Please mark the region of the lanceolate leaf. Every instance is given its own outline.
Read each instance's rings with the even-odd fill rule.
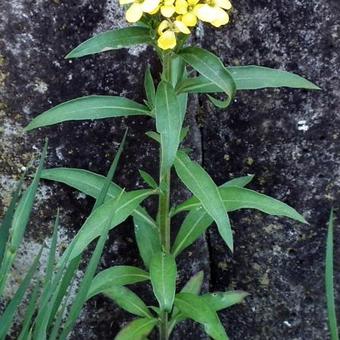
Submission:
[[[154,226],[149,223],[146,223],[144,219],[139,216],[135,214],[133,217],[134,224],[134,228],[136,240],[140,254],[146,267],[149,268],[150,261],[154,254],[161,251],[161,246],[158,229]]]
[[[116,117],[124,116],[149,115],[150,113],[147,107],[143,105],[126,98],[114,96],[93,95],[93,96],[82,97],[65,102],[56,106],[34,118],[32,122],[25,128],[26,131],[67,121],[78,120],[91,120]]]
[[[72,187],[94,198],[98,198],[105,182],[105,177],[95,173],[85,170],[81,169],[67,168],[57,168],[53,169],[42,170],[41,178],[42,178],[59,182],[63,183]],[[153,227],[153,228],[157,228],[155,221],[149,216],[145,209],[144,209],[139,206],[133,211],[133,216],[137,216],[146,223]],[[108,189],[107,198],[108,199],[116,197],[120,193],[122,189],[117,185],[115,183],[111,183]]]
[[[90,289],[88,293],[88,299],[94,296],[107,290],[113,285],[125,285],[132,284],[149,280],[149,274],[143,270],[136,267],[130,266],[115,266],[104,270],[98,273],[93,280]]]
[[[213,220],[206,212],[203,208],[197,208],[190,211],[185,218],[177,235],[174,243],[172,247],[172,253],[175,257],[179,255],[183,250],[189,246],[201,236],[213,222]]]
[[[148,173],[142,170],[139,170],[139,172],[145,183],[149,185],[151,188],[156,189],[158,188],[158,185],[152,176]]]
[[[332,210],[329,218],[328,227],[327,239],[326,254],[325,281],[326,293],[327,307],[328,319],[329,327],[331,335],[331,340],[339,340],[339,336],[337,322],[335,306],[335,300],[334,279],[333,256],[334,256],[333,251],[333,244],[334,242],[333,237],[334,219],[333,210]]]
[[[144,79],[144,86],[147,99],[148,105],[150,108],[153,108],[155,103],[155,93],[156,95],[155,87],[151,72],[150,67],[150,65],[147,65],[147,66]]]
[[[175,257],[179,255],[182,251],[196,241],[207,229],[213,222],[213,220],[206,212],[202,207],[197,207],[190,210],[183,221],[179,231],[176,236],[176,238],[172,247],[172,253]],[[253,178],[253,176],[245,176],[237,178],[231,180],[222,185],[221,187],[236,186],[242,187],[248,184]]]
[[[219,232],[231,250],[233,251],[233,237],[229,220],[218,188],[206,171],[197,163],[190,160],[190,158],[183,152],[178,152],[175,163],[175,168],[177,173],[181,180],[197,198],[206,211],[215,221],[218,227]]]
[[[203,325],[206,333],[212,338],[216,340],[224,340],[228,339],[227,335],[215,311],[213,311],[203,298],[199,296],[193,294],[187,293],[180,293],[176,295],[175,301],[175,305],[186,317],[191,319]]]
[[[147,44],[152,42],[150,30],[146,28],[142,27],[128,27],[115,30],[108,31],[97,35],[87,40],[71,51],[66,57],[68,59],[75,58],[107,51],[129,47],[133,45],[140,44]]]
[[[171,311],[175,295],[176,285],[176,278],[177,272],[176,263],[174,257],[171,255],[160,252],[154,255],[151,261],[150,266],[150,277],[154,293],[159,303],[159,305],[162,310]]]
[[[297,211],[286,204],[268,196],[256,192],[245,188],[237,187],[227,187],[218,188],[226,209],[229,212],[245,208],[249,208],[256,209],[268,214],[276,216],[285,216],[303,223],[307,223],[303,217]],[[199,207],[201,204],[197,198],[193,197],[177,207],[175,213],[185,210],[190,210]]]
[[[149,334],[153,329],[157,323],[157,319],[151,318],[153,319],[147,318],[143,318],[141,319],[137,319],[131,322],[124,328],[119,332],[115,338],[115,340],[144,340]]]
[[[244,187],[246,186],[253,180],[254,176],[255,175],[246,175],[248,176],[244,176],[232,179],[228,181],[219,187],[228,187],[232,186],[239,187]]]
[[[166,171],[167,169],[171,167],[175,159],[177,150],[180,142],[180,137],[182,122],[182,117],[175,92],[171,84],[162,80],[157,89],[155,102],[156,124],[157,132],[159,132],[161,137],[161,142],[162,172]]]
[[[116,208],[115,213],[111,221],[109,221],[112,206],[116,198],[108,200],[102,205],[92,212],[83,225],[67,249],[71,252],[69,259],[70,261],[82,253],[87,246],[96,238],[101,235],[107,223],[110,223],[110,230],[123,222],[135,209],[141,202],[154,192],[151,190],[135,190],[137,191],[125,192],[123,193]],[[67,254],[66,250],[65,254]]]
[[[113,285],[111,287],[101,292],[106,296],[115,301],[115,303],[125,310],[132,314],[142,317],[153,318],[144,302],[133,292],[129,289],[123,286]]]
[[[230,102],[235,95],[236,87],[235,83],[230,73],[224,66],[221,60],[217,56],[210,52],[206,50],[196,47],[189,47],[182,49],[178,54],[199,73],[210,81],[220,89],[227,94]]]
[[[197,295],[200,293],[203,282],[204,275],[203,271],[200,271],[189,279],[189,280],[181,290],[181,293],[189,293]],[[169,325],[169,333],[172,333],[171,332],[177,323],[186,319],[186,317],[178,310],[176,306],[174,306]]]
[[[246,298],[249,294],[243,291],[228,291],[226,292],[221,292],[209,293],[202,296],[202,299],[215,311],[219,311],[240,303]]]
[[[253,90],[267,88],[287,87],[290,88],[299,88],[313,90],[321,90],[318,86],[296,74],[284,71],[258,66],[251,66],[226,67],[230,73],[236,85],[237,90]],[[191,78],[182,81],[175,90],[179,93],[214,93],[223,92],[223,90],[207,78],[203,76]]]

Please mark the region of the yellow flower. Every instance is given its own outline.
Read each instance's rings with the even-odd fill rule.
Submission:
[[[228,23],[229,21],[229,16],[226,10],[231,10],[232,6],[229,0],[204,0],[204,4],[200,4],[196,5],[194,10],[197,17],[202,21],[211,23],[214,27],[219,27]]]
[[[197,23],[197,17],[195,13],[195,6],[198,4],[199,0],[176,0],[175,9],[176,7],[176,13],[182,15],[181,20],[186,26],[190,27],[194,27]]]
[[[128,22],[133,23],[139,21],[143,15],[143,13],[148,13],[150,14],[156,11],[156,13],[161,0],[119,0],[121,5],[132,4],[126,12],[126,18]]]
[[[164,50],[171,49],[173,49],[176,45],[177,44],[176,33],[190,34],[190,30],[188,28],[182,21],[178,20],[176,20],[173,22],[169,20],[163,20],[160,24],[158,28],[158,31],[159,37],[157,42],[159,47]]]

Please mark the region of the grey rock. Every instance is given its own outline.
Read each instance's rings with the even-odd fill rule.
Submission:
[[[340,103],[339,82],[339,22],[340,8],[337,1],[240,0],[236,3],[231,25],[217,31],[205,26],[195,38],[196,43],[220,55],[226,64],[235,65],[258,64],[298,73],[315,82],[322,88],[321,93],[283,89],[240,93],[229,110],[216,110],[202,97],[194,97],[189,109],[188,122],[193,128],[188,140],[193,157],[202,163],[218,184],[232,177],[252,173],[256,176],[251,188],[282,200],[304,213],[310,225],[302,225],[285,219],[271,218],[254,211],[233,213],[231,217],[235,232],[235,252],[232,257],[212,226],[208,234],[179,257],[179,289],[194,272],[204,269],[206,275],[205,290],[243,289],[252,294],[245,303],[220,314],[231,339],[327,339],[323,273],[326,223],[330,206],[339,200],[339,107]],[[10,192],[26,164],[36,158],[46,136],[50,140],[48,167],[62,166],[83,168],[103,174],[107,171],[126,127],[129,127],[128,144],[119,168],[116,181],[128,190],[144,187],[137,169],[142,168],[157,177],[157,145],[143,134],[154,128],[152,120],[143,117],[89,122],[66,123],[28,134],[23,134],[23,127],[37,114],[65,100],[91,94],[123,95],[138,101],[143,100],[142,77],[147,63],[151,63],[155,77],[161,68],[151,49],[143,47],[103,54],[74,61],[66,61],[63,56],[81,42],[95,34],[124,24],[123,13],[115,0],[47,1],[3,0],[0,5],[0,140],[1,213],[8,204]],[[51,235],[51,219],[57,207],[61,207],[62,217],[61,224],[62,242],[68,242],[91,210],[93,201],[62,185],[45,182],[42,187],[23,249],[24,257],[36,251],[28,251]],[[73,334],[74,339],[112,339],[122,325],[133,318],[103,297],[98,297],[88,303]],[[102,269],[117,264],[142,265],[134,243],[132,222],[128,221],[112,232],[102,260]],[[199,326],[187,321],[174,334],[173,339],[198,339],[205,338]],[[189,195],[174,178],[173,203],[185,199]],[[148,303],[153,302],[150,287],[134,287]],[[155,214],[155,201],[149,200],[145,205]],[[340,281],[339,272],[336,276],[338,292]],[[336,246],[336,258],[339,263],[339,252]]]

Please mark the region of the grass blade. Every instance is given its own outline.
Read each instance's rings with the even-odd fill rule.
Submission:
[[[331,335],[331,340],[339,340],[339,336],[337,322],[335,307],[335,302],[334,279],[333,256],[334,256],[333,251],[333,243],[334,215],[332,208],[330,215],[328,226],[328,230],[326,252],[326,257],[325,280],[326,290],[327,308],[329,328]]]
[[[4,255],[5,248],[9,237],[9,233],[15,211],[16,206],[18,202],[23,183],[25,175],[24,173],[20,179],[16,189],[13,194],[12,197],[11,201],[0,227],[0,263],[2,262]]]
[[[48,144],[46,140],[41,157],[39,165],[33,180],[31,184],[22,196],[16,208],[13,216],[12,225],[10,231],[10,237],[7,243],[5,250],[3,261],[1,264],[0,273],[0,296],[2,296],[3,290],[5,286],[7,279],[8,273],[16,256],[17,251],[22,241],[32,210],[36,193],[38,188],[41,173],[44,165],[44,161],[46,157]]]
[[[25,313],[24,320],[21,332],[20,333],[17,340],[26,340],[28,336],[29,333],[32,320],[37,304],[38,295],[39,295],[40,286],[37,284],[34,289],[30,297],[26,312]]]
[[[17,310],[20,303],[21,303],[26,291],[28,288],[33,277],[37,270],[43,247],[42,246],[38,254],[35,258],[28,272],[23,280],[20,285],[13,298],[9,303],[6,308],[0,319],[0,326],[1,324],[0,333],[0,339],[4,338],[8,332],[12,324],[14,316]]]

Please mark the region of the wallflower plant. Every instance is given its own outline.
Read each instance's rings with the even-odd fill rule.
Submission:
[[[174,328],[186,318],[202,324],[207,335],[216,340],[229,339],[218,317],[218,312],[244,300],[248,293],[241,291],[216,292],[201,294],[204,272],[197,272],[181,289],[176,286],[177,273],[176,258],[215,223],[221,237],[232,253],[234,248],[233,234],[228,214],[246,208],[256,209],[270,215],[287,217],[302,223],[307,223],[302,215],[286,204],[275,199],[246,188],[254,176],[229,179],[225,184],[218,187],[201,165],[191,159],[190,152],[181,146],[188,132],[184,125],[189,94],[206,94],[214,105],[225,110],[232,102],[238,91],[278,87],[285,87],[318,90],[317,86],[297,75],[288,72],[257,66],[225,66],[219,57],[207,50],[188,44],[190,35],[201,21],[216,28],[227,24],[232,6],[229,0],[119,0],[126,9],[126,18],[130,26],[101,33],[82,43],[68,54],[65,58],[74,59],[140,44],[151,44],[159,57],[163,67],[160,79],[152,77],[150,67],[146,68],[144,81],[146,98],[142,104],[123,97],[94,95],[74,99],[56,106],[36,117],[27,127],[27,131],[72,120],[87,120],[142,115],[155,120],[155,131],[145,132],[159,147],[159,179],[155,179],[141,169],[140,173],[148,188],[129,192],[112,181],[127,134],[124,137],[119,150],[106,177],[83,169],[69,168],[43,169],[43,158],[34,180],[19,202],[15,199],[16,212],[10,216],[0,238],[5,251],[0,254],[1,265],[0,296],[4,286],[29,216],[35,192],[40,178],[61,182],[96,199],[92,212],[54,267],[58,217],[50,249],[50,259],[43,285],[32,291],[33,303],[29,304],[20,339],[65,339],[71,331],[84,303],[98,294],[103,294],[136,318],[116,335],[116,340],[145,339],[157,328],[160,340],[168,340]],[[144,268],[123,265],[110,267],[95,274],[109,232],[132,215],[135,235]],[[85,271],[84,277],[73,300],[69,301],[69,289],[84,252],[92,242],[96,245]],[[170,205],[171,177],[176,175],[193,196],[175,207]],[[151,284],[157,305],[149,306],[128,287],[137,283]],[[152,217],[140,204],[151,195],[158,195],[158,214]],[[8,322],[0,335],[0,339],[4,338],[13,320],[13,305],[9,304],[0,320]],[[181,213],[185,216],[174,240],[170,238],[172,218]],[[36,267],[36,261],[29,277],[21,291],[26,290]],[[213,98],[214,93],[226,96],[224,100]],[[15,302],[15,307],[22,299],[22,293]],[[18,233],[18,224],[24,227]]]

